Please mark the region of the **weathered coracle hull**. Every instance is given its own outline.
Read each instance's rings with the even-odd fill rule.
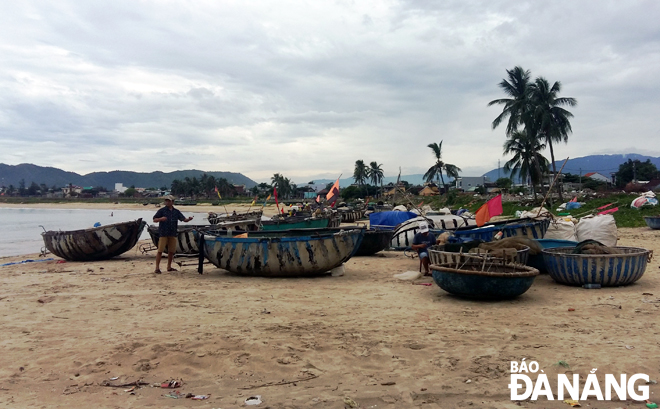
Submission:
[[[445,251],[445,245],[436,245],[429,247],[429,260],[432,265],[453,266],[460,265],[466,262],[469,262],[472,257],[476,257],[474,253],[462,253]],[[530,247],[525,247],[525,248],[516,252],[516,256],[514,262],[519,264],[526,265],[528,260]],[[496,250],[488,254],[495,258],[499,258],[498,253]],[[477,256],[484,257],[483,252]]]
[[[353,223],[358,220],[364,217],[366,210],[367,209],[363,210],[356,210],[340,211],[339,213],[341,216],[341,223]]]
[[[453,232],[454,236],[461,238],[479,239],[487,242],[492,241],[497,233],[502,232],[502,238],[513,237],[526,237],[532,239],[542,239],[546,232],[550,223],[550,219],[541,219],[537,220],[531,219],[518,219],[518,220],[489,223],[488,227],[465,229],[459,229]]]
[[[496,272],[479,271],[483,266],[482,262],[466,263],[459,269],[452,268],[447,266],[431,265],[433,279],[440,288],[452,294],[463,297],[487,300],[508,299],[516,297],[526,292],[532,285],[535,277],[539,274],[538,270],[525,266],[514,264],[496,266]]]
[[[231,222],[248,220],[259,221],[263,214],[263,210],[258,210],[249,212],[237,214],[217,214],[213,212],[209,212],[208,216],[208,220],[210,224],[216,224],[226,222]]]
[[[364,234],[364,229],[351,229],[320,233],[307,231],[297,233],[290,231],[280,233],[276,232],[250,233],[248,238],[239,238],[222,236],[204,235],[204,255],[215,266],[237,274],[274,277],[300,276],[315,275],[325,272],[339,266],[350,258],[360,245]]]
[[[575,241],[552,239],[537,239],[536,242],[540,245],[542,249],[557,247],[569,247],[573,248],[579,243]],[[544,260],[543,254],[542,252],[537,254],[530,254],[526,264],[531,267],[536,268],[542,274],[547,274],[547,271]]]
[[[49,231],[42,233],[45,246],[49,251],[57,256],[70,261],[94,261],[107,259],[121,255],[135,246],[146,224],[141,218],[137,220],[75,231]]]
[[[404,250],[412,246],[414,237],[419,230],[419,222],[427,222],[432,228],[432,223],[423,217],[416,217],[403,222],[396,226],[393,233],[390,246],[396,250]],[[433,233],[437,234],[442,232],[434,230]]]
[[[649,227],[652,229],[660,229],[660,216],[645,216],[644,218],[647,225]]]
[[[354,256],[370,256],[378,252],[390,247],[390,243],[394,232],[390,230],[382,230],[370,229],[365,231],[365,234],[361,244]]]
[[[279,231],[295,229],[325,228],[327,228],[329,223],[330,218],[293,218],[293,219],[262,221],[262,231]]]
[[[580,286],[586,284],[599,284],[603,286],[619,286],[631,284],[640,279],[644,273],[652,252],[646,249],[630,247],[614,247],[624,252],[623,254],[572,254],[573,247],[543,249],[544,262],[550,276],[556,281],[563,284]]]

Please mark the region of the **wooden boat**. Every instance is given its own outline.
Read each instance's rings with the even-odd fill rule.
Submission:
[[[230,222],[248,220],[252,220],[259,221],[263,214],[263,209],[253,211],[244,213],[228,214],[219,214],[212,212],[208,212],[208,220],[210,224],[216,224],[224,222]]]
[[[364,217],[366,210],[367,209],[363,209],[361,210],[342,210],[338,211],[338,212],[341,217],[341,223],[353,223],[358,220]]]
[[[489,223],[485,226],[480,228],[459,228],[453,232],[454,236],[461,238],[479,239],[487,242],[492,241],[497,233],[502,232],[502,238],[517,236],[522,237],[527,237],[531,239],[542,239],[546,232],[550,223],[550,218],[542,219],[518,219]]]
[[[339,266],[350,258],[359,246],[364,235],[364,229],[340,229],[337,231],[317,232],[309,231],[260,232],[249,233],[247,238],[220,236],[204,234],[204,256],[217,267],[239,274],[258,276],[279,277],[317,275]]]
[[[265,231],[276,231],[296,229],[327,228],[331,219],[328,217],[315,218],[302,216],[290,216],[283,218],[274,218],[271,220],[261,220],[261,229]]]
[[[121,255],[135,246],[146,224],[141,218],[134,221],[119,223],[81,230],[69,231],[49,231],[42,233],[45,246],[51,253],[70,261],[94,261],[107,259]]]
[[[531,286],[535,278],[539,273],[537,269],[517,264],[485,265],[491,271],[484,271],[484,263],[480,261],[470,261],[457,266],[447,266],[431,265],[433,279],[440,288],[454,295],[471,298],[489,300],[514,298],[526,292]]]
[[[648,227],[652,229],[660,229],[660,216],[645,216],[644,219]]]
[[[198,241],[199,233],[218,233],[230,231],[237,232],[255,231],[259,230],[259,226],[252,220],[242,220],[244,221],[222,222],[218,224],[210,225],[190,225],[178,226],[177,233],[177,246],[175,252],[177,254],[198,254],[199,250]],[[159,237],[158,225],[150,225],[147,230],[155,247],[158,246]],[[165,253],[169,252],[166,246]]]
[[[360,246],[354,256],[370,256],[378,252],[390,247],[392,237],[394,232],[390,230],[368,229],[365,233],[364,237]]]
[[[599,284],[603,286],[619,286],[633,283],[642,277],[652,253],[648,249],[629,247],[613,247],[616,249],[621,250],[624,254],[572,254],[575,248],[569,247],[543,249],[543,258],[549,274],[554,280],[560,283],[570,285]]]

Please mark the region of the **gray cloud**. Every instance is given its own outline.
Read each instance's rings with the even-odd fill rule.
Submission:
[[[556,155],[575,157],[598,153],[649,152],[649,141],[657,140],[660,49],[660,5],[650,1],[610,2],[412,1],[307,3],[293,1],[256,3],[200,2],[193,7],[184,2],[72,1],[50,2],[30,1],[0,5],[0,53],[0,163],[29,162],[83,172],[120,169],[143,171],[194,168],[238,171],[261,181],[278,172],[304,179],[307,175],[349,175],[356,159],[381,162],[387,175],[422,172],[434,162],[426,144],[443,140],[444,158],[471,173],[488,172],[501,158],[504,129],[491,130],[490,123],[500,111],[486,102],[503,96],[497,86],[507,70],[518,64],[549,80],[563,82],[563,95],[578,98],[570,144],[557,146]]]

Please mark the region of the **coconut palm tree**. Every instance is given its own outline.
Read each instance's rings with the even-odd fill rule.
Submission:
[[[359,186],[363,186],[365,182],[368,178],[368,169],[365,164],[363,160],[356,160],[355,165],[353,177],[355,181]]]
[[[443,170],[449,177],[458,178],[461,169],[454,165],[446,163],[442,161],[442,146],[443,140],[439,144],[433,143],[426,145],[432,150],[436,160],[436,163],[430,168],[427,171],[424,175],[426,182],[430,182],[434,179],[440,178],[442,182],[442,186],[445,188],[445,192],[448,192],[448,187],[445,183],[443,175]]]
[[[496,117],[492,124],[493,130],[498,126],[508,117],[506,132],[508,138],[522,126],[528,138],[538,138],[539,130],[538,126],[539,124],[535,119],[535,110],[533,98],[533,87],[531,81],[531,74],[529,70],[524,70],[521,66],[517,66],[510,70],[506,70],[508,79],[503,79],[499,84],[499,86],[509,98],[497,99],[488,103],[488,107],[496,104],[504,106],[501,114]],[[537,172],[541,173],[540,163],[535,163]],[[545,188],[543,183],[541,183],[541,190],[543,195],[545,195]]]
[[[379,164],[375,161],[372,161],[368,170],[368,175],[372,183],[376,186],[380,184],[382,192],[382,185],[384,173],[381,167],[383,164]]]
[[[554,175],[557,174],[553,146],[553,142],[568,142],[568,135],[573,131],[569,119],[573,117],[572,113],[561,107],[568,106],[573,107],[578,104],[575,98],[558,96],[561,90],[561,83],[558,81],[551,86],[547,80],[542,77],[538,77],[530,87],[531,101],[534,108],[534,120],[537,124],[538,136],[546,143],[550,150],[551,160]],[[563,202],[561,188],[558,188],[559,198]]]
[[[508,117],[508,121],[506,130],[506,134],[509,135],[518,130],[518,127],[525,124],[524,118],[530,109],[530,80],[531,74],[529,70],[524,70],[520,65],[511,70],[506,70],[509,80],[503,79],[499,84],[499,86],[509,98],[497,99],[489,102],[488,107],[496,104],[504,106],[501,114],[496,117],[492,124],[492,128],[495,129]]]
[[[542,186],[542,175],[548,168],[548,164],[547,159],[539,152],[545,149],[545,145],[536,138],[529,138],[525,130],[522,131],[514,131],[509,137],[504,145],[504,155],[513,154],[513,158],[505,163],[504,168],[505,172],[510,172],[512,178],[516,175],[525,181],[531,180],[534,197],[536,198],[536,184],[540,183]]]

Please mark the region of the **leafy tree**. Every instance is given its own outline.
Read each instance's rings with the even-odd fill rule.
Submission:
[[[505,163],[504,168],[505,172],[511,172],[512,177],[518,175],[523,181],[531,180],[535,197],[536,195],[535,185],[541,183],[543,172],[548,170],[548,163],[546,158],[539,152],[546,147],[538,139],[528,137],[525,131],[515,131],[504,144],[504,155],[513,154],[513,158]],[[541,169],[540,173],[537,169]]]
[[[368,179],[369,173],[368,169],[365,164],[363,160],[356,160],[355,165],[353,177],[356,183],[360,186],[364,185],[365,181]]]
[[[39,189],[42,195],[44,195],[48,193],[48,187],[45,183],[41,183],[39,186]]]
[[[660,177],[657,168],[648,158],[644,163],[637,159],[633,160],[628,158],[628,161],[620,165],[618,170],[615,175],[616,185],[618,187],[623,187],[634,179],[636,174],[636,180],[649,180]]]
[[[509,178],[500,178],[495,181],[497,188],[509,190],[511,188],[512,184],[512,180]]]
[[[26,183],[24,179],[21,179],[19,182],[19,196],[24,196],[26,193]]]
[[[26,189],[26,192],[28,196],[35,196],[39,191],[39,185],[38,185],[34,182],[32,182],[30,186]]]
[[[124,193],[124,196],[129,197],[133,197],[135,196],[137,192],[135,188],[133,187],[129,187],[131,188],[126,189]]]
[[[424,175],[426,182],[430,182],[434,179],[440,179],[447,193],[448,189],[448,185],[444,182],[443,171],[450,177],[457,178],[459,177],[459,172],[462,170],[455,165],[446,163],[442,161],[442,146],[443,140],[439,144],[433,143],[427,145],[433,152],[436,162],[432,167],[430,167]]]
[[[284,199],[289,197],[293,191],[291,180],[276,172],[271,179],[272,183],[270,184],[277,189],[278,193],[278,197]]]

